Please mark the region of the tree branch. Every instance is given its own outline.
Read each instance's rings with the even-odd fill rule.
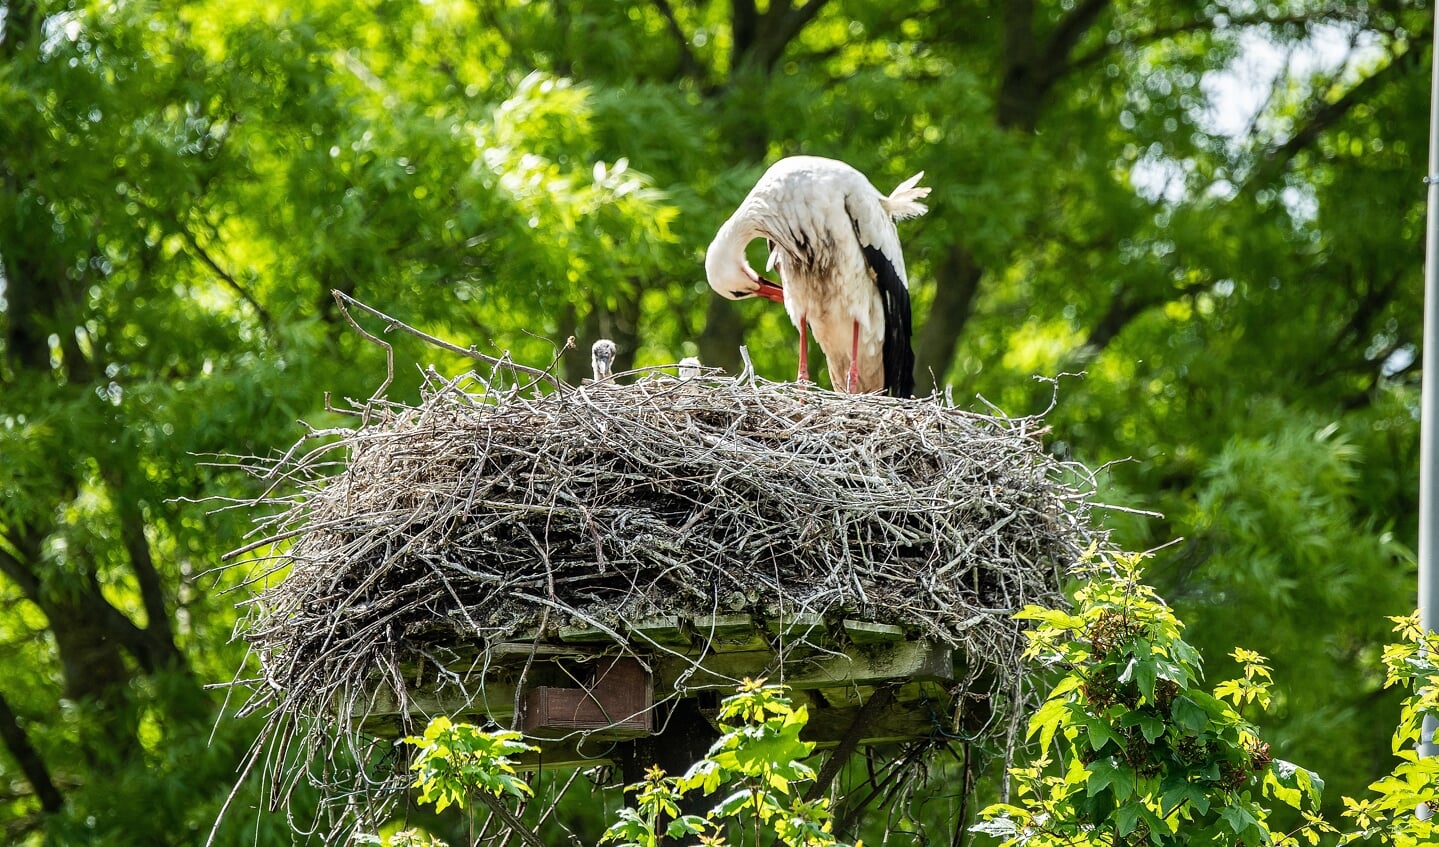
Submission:
[[[348,307],[353,306],[370,315],[385,321],[388,325],[388,329],[397,329],[425,341],[433,346],[497,367],[528,375],[557,389],[563,390],[570,387],[553,375],[545,371],[518,364],[507,358],[495,358],[479,352],[472,347],[463,348],[428,334],[361,302],[337,289],[333,289],[332,295],[348,319],[353,323],[353,318],[349,314]]]
[[[22,531],[21,537],[8,537],[4,539],[10,549],[5,546],[0,546],[0,574],[4,574],[19,587],[28,600],[39,605],[41,583],[37,572],[29,567],[20,557],[33,558],[39,547],[38,542],[31,533]]]
[[[843,766],[854,752],[866,729],[894,700],[894,687],[886,686],[875,690],[857,712],[844,736],[829,757],[804,796],[806,802],[816,801],[825,793]]]
[[[1067,71],[1072,71],[1093,65],[1119,50],[1145,47],[1172,38],[1190,33],[1216,30],[1220,27],[1213,18],[1196,18],[1179,24],[1157,27],[1113,43],[1107,42],[1074,58],[1069,64]],[[1336,8],[1302,15],[1267,16],[1261,13],[1247,16],[1229,17],[1222,28],[1236,30],[1264,26],[1276,27],[1350,21],[1354,16],[1347,11]]]
[[[760,19],[755,0],[733,0],[731,10],[732,50],[730,61],[732,75],[741,68],[754,43]]]
[[[941,260],[935,267],[935,294],[928,317],[915,342],[918,387],[922,394],[926,388],[937,388],[950,368],[959,339],[971,315],[983,275],[983,270],[970,252],[960,244],[949,244]]]
[[[1323,102],[1321,94],[1317,104],[1311,107],[1307,117],[1285,142],[1269,150],[1240,190],[1248,190],[1262,185],[1271,180],[1287,167],[1292,160],[1316,141],[1320,135],[1343,119],[1353,108],[1372,99],[1376,91],[1389,83],[1393,77],[1402,77],[1415,72],[1428,50],[1418,49],[1432,38],[1432,32],[1417,36],[1402,53],[1392,54],[1390,62],[1384,67],[1354,85],[1336,100]]]
[[[652,0],[662,17],[680,52],[680,61],[679,76],[702,80],[704,75],[703,68],[691,46],[689,38],[680,24],[668,0]]]
[[[120,528],[121,539],[137,582],[146,616],[146,627],[140,628],[126,615],[115,609],[100,594],[96,601],[110,608],[114,614],[106,613],[107,622],[148,673],[164,666],[188,672],[188,662],[176,644],[168,600],[146,531],[146,520],[137,494],[127,486],[128,468],[119,467],[118,463],[102,469],[111,494]]]
[[[1041,78],[1042,90],[1047,90],[1069,71],[1072,54],[1079,42],[1111,4],[1111,0],[1084,0],[1063,18],[1050,36],[1042,53],[1046,60],[1046,66]]]
[[[254,310],[267,330],[273,330],[273,319],[267,309],[242,285],[211,256],[209,252],[201,245],[190,230],[177,221],[177,228],[192,251],[213,273]]]
[[[54,782],[47,765],[30,740],[4,695],[0,692],[0,737],[30,783],[46,814],[55,814],[63,809],[64,799]]]
[[[773,68],[788,46],[827,4],[828,0],[809,0],[803,5],[797,7],[788,2],[775,2],[759,20],[760,26],[742,63],[769,72]],[[736,37],[736,48],[740,43]]]
[[[1084,342],[1077,346],[1069,355],[1070,363],[1064,369],[1073,369],[1094,359],[1131,323],[1145,312],[1174,300],[1192,296],[1211,287],[1213,282],[1207,279],[1181,286],[1177,289],[1141,296],[1123,288],[1116,293],[1105,312],[1090,330]]]

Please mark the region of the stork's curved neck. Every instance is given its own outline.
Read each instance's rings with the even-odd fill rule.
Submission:
[[[745,252],[748,244],[762,234],[745,212],[744,206],[719,229],[706,254],[706,269],[711,287],[733,300],[749,296],[756,296],[783,303],[783,289],[760,275],[748,263]]]
[[[754,275],[745,255],[746,247],[761,234],[747,218],[738,213],[726,222],[717,233],[710,248],[710,253],[718,260],[722,260],[732,267],[737,266],[742,268],[750,275]]]

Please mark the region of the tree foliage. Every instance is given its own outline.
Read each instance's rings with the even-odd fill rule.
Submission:
[[[716,719],[721,733],[706,755],[680,776],[667,775],[659,766],[650,767],[643,780],[623,789],[634,796],[633,804],[619,808],[598,842],[623,847],[653,847],[690,838],[705,846],[770,843],[784,847],[847,847],[833,835],[828,799],[801,794],[799,788],[813,785],[817,773],[805,763],[815,746],[798,738],[808,719],[806,706],[794,706],[782,686],[746,679],[735,693],[721,702]],[[451,804],[463,805],[467,797],[490,795],[524,799],[530,792],[528,785],[515,779],[509,754],[525,749],[514,732],[488,731],[439,716],[431,721],[424,736],[405,739],[419,751],[412,768],[420,773],[415,786],[422,790],[421,802],[434,802],[439,809]],[[427,833],[409,828],[376,840],[388,846],[438,843]],[[687,798],[716,796],[715,802],[703,815],[683,812],[681,805]],[[509,809],[502,811],[518,828],[524,825]]]
[[[1344,797],[1344,816],[1358,828],[1345,833],[1342,843],[1371,841],[1403,847],[1416,847],[1434,842],[1436,828],[1433,814],[1439,798],[1439,756],[1418,757],[1419,742],[1432,740],[1432,731],[1424,733],[1425,721],[1439,721],[1439,666],[1435,659],[1439,636],[1420,627],[1417,615],[1391,617],[1401,640],[1385,647],[1386,687],[1397,686],[1407,689],[1400,719],[1392,737],[1392,753],[1399,761],[1392,771],[1369,785],[1370,797],[1358,799]]]
[[[1138,556],[1099,556],[1083,568],[1088,580],[1077,592],[1074,611],[1030,608],[1019,615],[1038,624],[1030,633],[1030,657],[1062,674],[1029,723],[1029,736],[1038,741],[1038,758],[1015,771],[1015,800],[985,808],[975,831],[999,837],[1004,845],[1067,845],[1298,844],[1301,833],[1316,842],[1320,832],[1332,830],[1318,814],[1324,783],[1316,773],[1276,757],[1244,711],[1271,705],[1271,671],[1262,655],[1239,648],[1233,654],[1244,674],[1206,691],[1202,686],[1201,654],[1182,638],[1182,623],[1141,579]],[[1280,801],[1304,813],[1304,823],[1294,832],[1274,831],[1267,800]]]
[[[616,339],[622,368],[692,356],[733,369],[743,342],[766,377],[793,373],[795,334],[778,308],[714,298],[701,278],[707,240],[771,159],[800,151],[848,159],[885,190],[923,168],[934,211],[904,229],[916,311],[919,378],[1024,414],[1049,402],[1030,376],[1081,371],[1050,416],[1052,449],[1108,469],[1107,496],[1165,518],[1110,517],[1118,542],[1132,550],[1184,538],[1156,555],[1151,574],[1191,625],[1185,639],[1211,656],[1243,643],[1264,651],[1287,686],[1273,695],[1271,741],[1332,779],[1330,806],[1388,769],[1382,727],[1399,705],[1380,672],[1384,618],[1412,607],[1424,155],[1433,15],[1425,5],[1156,0],[603,2],[462,0],[276,3],[0,0],[0,655],[12,672],[0,680],[0,822],[7,838],[147,843],[205,830],[227,789],[246,728],[227,721],[206,746],[222,696],[203,684],[229,679],[243,656],[229,640],[238,577],[208,572],[247,530],[244,509],[206,513],[194,499],[254,496],[252,483],[202,460],[215,453],[265,453],[293,441],[295,421],[338,423],[324,397],[368,396],[385,372],[380,353],[348,328],[330,293],[339,289],[452,341],[543,365],[566,337]],[[464,361],[399,340],[395,394],[414,393],[416,364],[456,372]],[[559,357],[569,379],[586,371],[583,354]],[[1264,60],[1278,69],[1255,83],[1240,71]]]

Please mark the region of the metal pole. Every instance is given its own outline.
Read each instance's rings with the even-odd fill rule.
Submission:
[[[1439,39],[1435,39],[1433,50],[1428,170],[1425,181],[1428,189],[1427,204],[1423,342],[1422,349],[1420,496],[1418,552],[1418,596],[1421,625],[1427,633],[1439,627],[1439,532],[1439,457],[1436,430],[1439,426],[1439,320]],[[1418,754],[1425,757],[1439,754],[1434,738],[1436,723],[1433,718],[1425,718]],[[1439,24],[1439,5],[1434,13]]]

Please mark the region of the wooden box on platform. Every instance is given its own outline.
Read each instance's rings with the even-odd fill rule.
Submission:
[[[531,689],[526,696],[521,728],[526,735],[538,739],[556,739],[580,733],[603,739],[620,739],[646,736],[653,732],[653,682],[651,676],[637,660],[624,657],[601,661],[596,668],[594,677],[587,685],[576,687],[541,686]]]

